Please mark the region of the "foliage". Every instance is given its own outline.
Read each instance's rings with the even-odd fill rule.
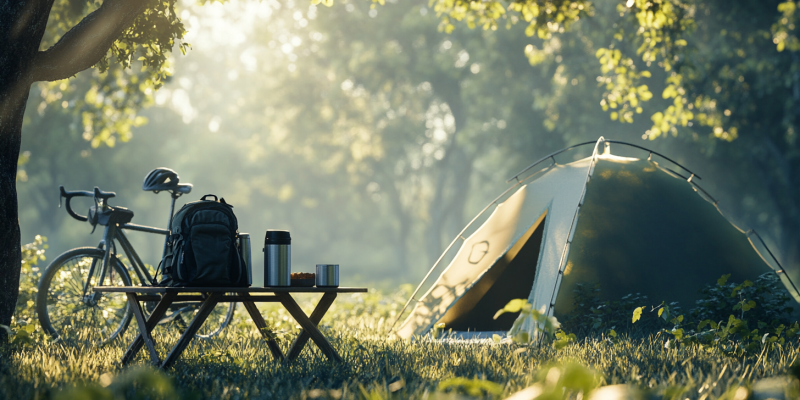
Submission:
[[[135,19],[132,25],[120,35],[94,70],[81,73],[77,78],[52,82],[40,82],[36,84],[33,99],[36,110],[41,116],[47,107],[67,109],[77,122],[74,127],[94,149],[103,144],[113,148],[117,140],[128,141],[131,136],[131,128],[142,126],[147,120],[137,114],[140,109],[152,104],[152,96],[171,74],[169,56],[175,47],[185,54],[190,44],[183,42],[185,29],[176,11],[176,0],[152,0],[146,2],[145,8]],[[53,4],[45,33],[40,47],[45,49],[55,44],[88,14],[100,6],[103,2],[92,0],[57,0]]]
[[[99,383],[89,383],[77,385],[57,393],[53,396],[53,400],[91,400],[134,399],[138,400],[175,399],[178,395],[172,379],[162,372],[151,367],[135,367],[115,376],[110,373],[105,373],[100,376]]]
[[[438,390],[445,392],[452,390],[456,390],[461,391],[468,395],[476,397],[482,396],[485,394],[499,395],[503,393],[503,387],[496,383],[489,381],[478,379],[472,379],[457,377],[444,380],[438,384]]]
[[[448,33],[452,32],[455,28],[452,21],[465,22],[470,29],[480,27],[485,30],[496,30],[501,19],[506,19],[506,28],[522,21],[527,24],[525,31],[527,36],[537,35],[542,39],[551,38],[553,33],[563,32],[581,18],[591,14],[591,2],[583,0],[519,0],[509,1],[508,7],[499,1],[488,1],[484,2],[471,0],[432,0],[431,3],[437,14],[441,16],[440,29]]]
[[[520,313],[520,317],[517,318],[509,331],[509,335],[514,343],[523,344],[529,344],[536,340],[553,339],[561,325],[555,317],[549,316],[542,311],[534,309],[530,303],[525,299],[512,299],[501,309],[496,312],[493,318],[496,319],[501,315],[505,313]],[[557,338],[562,341],[570,339],[562,335]],[[495,336],[495,342],[499,341],[499,337]]]
[[[0,325],[7,333],[12,345],[21,347],[31,344],[36,336],[40,338],[42,334],[41,330],[37,333],[37,322],[35,311],[35,303],[38,285],[41,274],[39,262],[46,260],[44,252],[47,248],[47,238],[36,234],[34,242],[21,246],[21,275],[19,291],[15,313],[12,317],[10,326]]]
[[[671,309],[673,313],[680,312],[680,308],[675,302],[668,304],[663,303],[654,307],[636,307],[648,301],[647,296],[640,293],[631,293],[618,300],[610,301],[604,301],[600,299],[601,288],[597,285],[580,283],[575,285],[572,310],[562,317],[562,325],[566,331],[573,332],[582,336],[590,335],[602,332],[617,331],[635,335],[648,334],[664,327]],[[633,310],[633,319],[630,315]],[[641,320],[638,324],[633,324]]]
[[[38,290],[39,280],[42,274],[42,270],[46,265],[40,265],[40,261],[46,261],[45,251],[48,247],[46,237],[36,235],[33,242],[22,246],[21,248],[22,258],[21,275],[19,293],[15,314],[12,318],[12,324],[16,323],[20,325],[32,324],[36,321],[35,308],[35,302]]]
[[[740,284],[728,281],[730,274],[724,275],[718,280],[716,285],[709,285],[701,290],[703,297],[689,313],[692,319],[698,321],[706,320],[723,321],[733,312],[741,319],[754,326],[760,321],[772,324],[789,323],[789,316],[794,309],[787,304],[793,300],[775,273],[764,273],[752,282],[747,280]]]
[[[745,353],[757,353],[766,351],[776,343],[781,344],[796,338],[800,329],[800,323],[790,321],[788,314],[793,310],[785,304],[792,299],[774,273],[765,273],[758,277],[755,283],[747,280],[740,284],[728,282],[730,274],[724,275],[713,285],[708,286],[700,291],[705,296],[697,302],[697,306],[690,311],[687,318],[674,309],[670,314],[670,309],[662,303],[657,316],[672,324],[672,328],[662,330],[672,336],[672,344],[688,346],[696,345],[713,350],[719,350],[724,354],[740,356]],[[633,311],[632,322],[638,322],[644,307],[638,307]]]
[[[584,335],[595,336],[602,332],[612,341],[617,340],[617,330],[631,336],[639,336],[662,332],[671,337],[666,346],[697,345],[732,355],[740,355],[745,352],[757,353],[776,343],[782,344],[790,339],[794,339],[800,331],[800,324],[791,320],[792,307],[786,305],[792,299],[774,273],[764,273],[753,282],[747,280],[740,284],[728,281],[730,274],[722,276],[715,284],[706,286],[700,292],[703,296],[688,313],[684,314],[677,302],[663,302],[656,306],[641,306],[648,298],[638,293],[626,295],[618,301],[599,301],[600,286],[590,287],[584,284],[576,285],[573,310],[563,318],[564,329]]]
[[[782,12],[782,16],[772,27],[773,44],[775,42],[778,53],[787,49],[791,51],[800,51],[800,40],[798,40],[796,31],[797,17],[796,13],[800,3],[795,3],[791,0],[778,4],[778,11]]]

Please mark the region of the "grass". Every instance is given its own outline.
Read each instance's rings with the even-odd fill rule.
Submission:
[[[555,398],[583,397],[570,388],[568,377],[572,368],[590,381],[591,386],[631,384],[659,398],[714,399],[731,396],[739,386],[748,387],[760,379],[784,375],[800,354],[800,344],[795,340],[761,353],[735,358],[699,347],[665,348],[666,336],[658,335],[640,339],[621,337],[615,343],[603,338],[588,338],[558,350],[548,345],[529,347],[510,344],[475,344],[421,340],[412,343],[388,339],[384,333],[405,298],[405,292],[387,296],[377,293],[340,296],[322,322],[323,331],[344,359],[342,364],[331,363],[310,343],[296,361],[287,366],[273,362],[267,348],[241,308],[237,310],[235,322],[220,337],[205,341],[194,341],[174,366],[164,374],[147,369],[147,351],[141,351],[133,366],[121,369],[119,361],[133,334],[129,328],[122,340],[103,347],[80,344],[55,344],[37,332],[32,343],[5,346],[0,352],[0,399],[202,398],[217,399],[296,399],[319,398],[368,399],[448,399],[481,397],[501,399],[532,385],[561,389]],[[285,352],[298,329],[286,311],[275,305],[265,305],[262,310],[266,320],[277,331]],[[175,343],[179,334],[173,326],[158,327],[154,334],[163,358],[168,348],[163,343]],[[310,313],[317,296],[299,298],[305,312]]]

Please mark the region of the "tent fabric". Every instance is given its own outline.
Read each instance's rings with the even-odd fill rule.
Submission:
[[[433,285],[415,306],[407,319],[397,330],[398,336],[406,338],[428,332],[462,296],[492,268],[546,211],[544,231],[548,233],[542,240],[542,245],[536,265],[558,265],[562,253],[558,245],[566,240],[576,207],[580,199],[591,164],[590,158],[565,165],[556,165],[530,184],[521,187],[505,201],[497,206],[488,219],[471,235],[464,242],[452,261]],[[535,280],[553,284],[557,276],[557,271],[537,271]],[[547,197],[548,192],[555,195]]]
[[[484,223],[465,240],[449,265],[414,307],[409,316],[396,332],[402,339],[425,334],[439,321],[456,330],[493,331],[510,329],[514,318],[492,321],[491,316],[509,300],[526,296],[534,308],[550,315],[567,313],[571,310],[575,285],[579,283],[600,284],[602,299],[618,299],[632,291],[647,294],[652,302],[679,301],[684,307],[694,304],[698,289],[727,273],[741,281],[777,269],[761,256],[750,238],[726,219],[714,205],[699,195],[693,184],[653,161],[614,156],[606,152],[564,165],[554,164],[498,205]],[[520,328],[534,334],[534,321],[524,319]]]
[[[721,275],[730,273],[732,282],[752,279],[771,270],[753,249],[745,235],[723,217],[713,205],[697,195],[691,183],[664,170],[654,162],[643,160],[624,162],[610,162],[600,156],[591,179],[587,185],[585,201],[580,210],[579,217],[555,306],[555,315],[568,313],[572,308],[574,284],[599,284],[601,300],[616,300],[632,292],[642,292],[655,304],[679,300],[684,307],[693,306],[699,298],[698,287],[715,282]]]

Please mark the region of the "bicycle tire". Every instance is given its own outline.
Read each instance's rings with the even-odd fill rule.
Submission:
[[[235,311],[235,303],[221,303],[217,304],[195,335],[196,338],[203,339],[210,339],[217,336],[228,326],[232,319]],[[188,327],[189,322],[194,319],[200,308],[200,303],[198,302],[175,312],[169,319],[171,325],[174,325],[182,334]],[[231,296],[235,293],[229,293]]]
[[[91,262],[97,263],[92,277],[88,277],[91,286],[92,278],[97,279],[105,252],[97,248],[84,247],[70,250],[61,254],[48,266],[39,283],[36,306],[39,321],[44,330],[55,338],[67,341],[86,341],[102,345],[115,340],[128,326],[133,315],[124,293],[105,293],[94,298],[94,293],[90,290],[84,295],[82,289],[83,284],[86,280]],[[112,255],[110,259],[112,271],[106,278],[105,285],[131,286],[131,279],[125,267],[117,257]]]
[[[219,335],[229,324],[232,320],[236,304],[234,301],[229,303],[225,303],[217,304],[214,309],[195,336],[201,339],[210,339]],[[218,320],[219,326],[214,322]],[[199,311],[199,307],[195,312]],[[235,293],[228,293],[232,295]]]

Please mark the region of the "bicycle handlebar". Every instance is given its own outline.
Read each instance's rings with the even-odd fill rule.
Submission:
[[[72,197],[95,197],[93,192],[85,191],[66,191],[64,186],[60,186],[60,197],[66,198],[66,208],[69,215],[76,219],[80,221],[86,221],[88,220],[87,216],[80,215],[74,212],[71,207],[70,202]]]
[[[110,198],[112,198],[116,196],[116,192],[106,192],[101,190],[96,186],[94,189],[94,197],[97,199],[101,199],[106,200]]]

